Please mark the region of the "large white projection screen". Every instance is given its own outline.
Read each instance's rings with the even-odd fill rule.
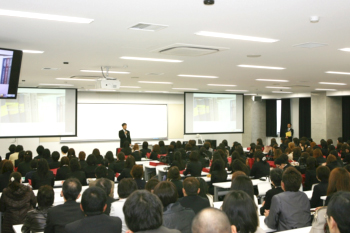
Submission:
[[[226,94],[204,93],[185,93],[185,134],[215,133],[243,133],[243,94]]]
[[[168,120],[167,113],[167,105],[161,104],[131,104],[109,103],[78,103],[78,132],[77,137],[66,137],[61,139],[61,142],[92,141],[119,141],[119,132],[122,128],[122,123],[127,123],[127,129],[130,130],[130,134],[132,142],[143,140],[154,140],[167,139]]]
[[[13,138],[26,137],[55,137],[72,136],[76,135],[76,107],[77,93],[76,89],[52,89],[30,88],[19,88],[18,91],[17,99],[0,99],[0,137],[9,137]]]

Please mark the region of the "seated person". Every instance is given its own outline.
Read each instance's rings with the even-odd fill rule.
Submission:
[[[217,159],[213,161],[210,171],[211,176],[210,177],[209,193],[213,195],[214,195],[214,188],[213,184],[215,183],[228,181],[227,180],[227,173],[225,169],[224,161],[221,159]]]
[[[36,159],[32,159],[30,163],[31,168],[32,170],[28,172],[27,173],[25,176],[25,181],[23,182],[28,183],[29,181],[30,179],[31,181],[33,173],[37,171],[38,160]]]
[[[207,208],[203,210],[198,214],[197,214],[193,221],[192,226],[192,233],[235,233],[239,231],[234,231],[234,226],[230,226],[230,222],[227,216],[223,211],[213,208]]]
[[[52,207],[54,200],[54,195],[55,195],[52,187],[47,185],[45,185],[40,187],[38,191],[37,198],[38,207],[35,209],[28,212],[24,220],[24,223],[22,227],[22,233],[39,232],[44,232],[44,229],[46,225],[46,220],[48,209]]]
[[[267,159],[265,155],[261,151],[257,151],[254,156],[255,157],[255,161],[250,172],[250,176],[254,177],[254,179],[259,179],[262,177],[268,177],[270,173],[270,166],[268,162],[267,164]]]
[[[304,191],[308,191],[311,190],[313,184],[315,184],[319,182],[316,177],[316,171],[317,163],[315,158],[313,157],[309,157],[308,159],[307,157],[306,164],[305,179]]]
[[[62,157],[61,160],[60,168],[57,170],[56,179],[57,180],[65,180],[67,178],[67,174],[70,173],[69,162],[69,158],[67,157]]]
[[[202,169],[202,165],[200,161],[199,160],[199,155],[197,151],[192,151],[190,155],[190,161],[187,165],[187,167],[185,171],[183,173],[186,177],[189,173],[192,177],[197,177],[201,176]]]
[[[60,167],[60,161],[59,163],[60,155],[58,151],[54,151],[52,154],[52,158],[53,162],[50,164],[49,165],[50,169],[56,169]]]
[[[137,190],[130,195],[126,201],[123,207],[123,211],[125,218],[126,225],[130,229],[129,233],[138,232],[166,233],[180,233],[180,231],[173,229],[169,229],[162,225],[163,223],[163,208],[161,202],[157,196],[145,190]]]
[[[141,161],[141,152],[140,152],[138,144],[135,143],[133,147],[133,152],[130,154],[134,157],[135,161]]]
[[[327,208],[327,220],[328,226],[330,233],[346,233],[350,232],[349,215],[350,217],[350,192],[347,192],[341,191],[336,193],[330,202]]]
[[[89,183],[89,187],[91,187],[95,186],[97,181],[102,178],[107,178],[108,172],[106,167],[102,165],[100,166],[98,166],[95,170],[95,176],[96,180],[88,179]],[[110,197],[114,198],[114,182],[110,180],[109,180],[111,184],[111,188]]]
[[[75,233],[98,232],[110,232],[121,233],[122,224],[121,223],[121,219],[117,217],[111,217],[103,214],[107,207],[106,200],[107,202],[107,196],[103,189],[96,187],[92,187],[85,190],[82,196],[80,208],[84,213],[86,217],[83,218],[74,222],[70,223],[65,226],[65,232],[70,233]]]
[[[180,173],[178,167],[174,166],[169,169],[167,175],[167,180],[172,182],[176,187],[178,192],[178,196],[179,198],[183,197],[183,191],[182,193],[183,186],[183,182],[182,184]]]
[[[183,162],[181,152],[177,151],[174,154],[174,158],[171,164],[171,167],[177,166],[180,171],[184,170],[186,167],[185,163]]]
[[[67,175],[67,178],[77,178],[83,186],[87,184],[85,172],[81,171],[81,166],[77,158],[71,158],[69,164],[70,171]]]
[[[160,153],[160,146],[156,144],[156,145],[153,146],[153,150],[150,155],[150,159],[153,160],[158,160],[158,156]]]
[[[274,162],[275,162],[276,167],[282,169],[284,171],[289,167],[291,167],[290,163],[289,165],[288,156],[286,154],[282,154],[281,156],[277,158]]]
[[[297,228],[306,227],[311,225],[310,204],[309,200],[307,196],[304,192],[299,191],[301,185],[302,179],[300,172],[293,167],[289,167],[283,173],[281,185],[284,192],[273,196],[271,204],[270,210],[265,210],[265,219],[264,221],[267,226],[272,229],[277,229],[277,231],[288,230]]]
[[[114,195],[114,193],[112,193],[112,185],[109,179],[103,178],[101,178],[96,181],[95,186],[101,188],[106,192],[107,196],[106,206],[107,205],[105,212],[104,210],[104,214],[109,215],[110,215],[111,205],[114,202],[118,200],[113,198],[115,197],[111,197],[111,194]]]
[[[236,177],[235,178],[233,174],[231,184],[231,189],[229,190],[241,190],[247,193],[258,206],[258,201],[256,196],[254,194],[254,188],[253,184],[251,180],[248,176],[244,176],[240,175]]]
[[[143,167],[140,165],[134,165],[131,170],[131,175],[137,184],[139,190],[145,188],[146,182],[147,181],[143,180],[143,174],[144,176]]]
[[[21,173],[22,177],[25,177],[26,174],[32,170],[31,165],[30,167],[30,163],[32,159],[32,152],[30,151],[26,151],[24,155],[24,161],[20,163],[19,162],[18,169],[17,171]]]
[[[343,168],[336,168],[331,171],[329,178],[327,193],[327,197],[325,201],[325,205],[327,206],[332,197],[336,192],[343,191],[350,191],[350,174]]]
[[[133,156],[129,155],[126,160],[124,169],[122,171],[118,177],[117,178],[118,181],[120,181],[124,178],[129,178],[133,177],[131,175],[131,170],[135,164],[135,160]]]
[[[111,164],[111,166],[109,166],[109,169],[113,169],[115,173],[121,173],[125,166],[125,154],[122,152],[121,152],[117,154],[117,160],[116,162]]]
[[[80,151],[78,156],[80,165],[81,166],[81,170],[83,170],[87,167],[87,163],[85,159],[86,157],[86,153],[84,151]]]
[[[267,191],[265,197],[263,204],[262,202],[262,206],[260,209],[260,214],[264,216],[265,210],[269,210],[271,205],[271,201],[274,195],[276,195],[283,192],[283,189],[281,188],[282,174],[282,170],[278,168],[274,168],[270,173],[270,177],[273,188]]]
[[[47,161],[45,160],[47,159],[40,159],[38,162],[38,166],[37,171],[33,173],[32,178],[32,185],[33,189],[38,189],[42,186],[45,185],[49,185],[52,187],[54,186],[55,178],[52,171],[49,170],[49,166]]]
[[[140,150],[141,154],[142,157],[145,158],[147,153],[151,153],[151,151],[148,147],[148,142],[146,141],[144,141],[142,145],[142,149]]]
[[[330,169],[326,166],[319,166],[316,170],[316,174],[317,178],[320,182],[319,184],[315,185],[312,193],[312,197],[310,201],[310,204],[311,208],[315,208],[318,207],[323,206],[323,200],[321,200],[321,197],[327,195],[328,184],[328,180],[330,175]]]
[[[199,196],[200,188],[200,184],[197,178],[191,177],[187,177],[183,182],[183,191],[184,197],[179,200],[180,204],[184,207],[187,208],[191,208],[195,213],[196,214],[205,208],[210,207],[210,205],[209,200]]]
[[[84,169],[84,171],[87,179],[88,178],[95,178],[95,170],[97,167],[97,160],[94,154],[90,154],[87,158],[87,165]]]
[[[150,192],[152,193],[154,192],[154,188],[160,181],[155,177],[154,177],[149,180],[147,182],[145,186],[145,189]],[[182,188],[181,191],[182,193]]]

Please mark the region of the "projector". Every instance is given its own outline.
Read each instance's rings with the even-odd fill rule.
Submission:
[[[97,84],[97,88],[106,89],[118,89],[120,88],[120,84],[121,84],[119,80],[103,79],[102,80],[98,80]]]

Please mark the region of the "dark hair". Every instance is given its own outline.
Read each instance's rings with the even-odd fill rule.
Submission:
[[[195,178],[199,181],[199,185],[200,191],[198,194],[198,196],[199,196],[203,197],[207,199],[208,197],[207,198],[208,190],[208,186],[206,182],[205,182],[203,178],[199,177]]]
[[[13,165],[12,161],[8,160],[5,160],[5,162],[3,164],[1,173],[3,174],[7,172],[13,172]]]
[[[18,190],[21,184],[20,182],[21,180],[21,174],[18,172],[13,172],[10,174],[8,186],[12,192],[14,192]],[[14,181],[11,181],[12,178],[14,178]],[[10,160],[9,162],[12,164],[12,163]]]
[[[45,148],[41,145],[39,145],[36,149],[37,154],[40,156],[42,156],[44,149]]]
[[[110,195],[112,189],[112,185],[110,180],[106,178],[99,178],[101,179],[97,179],[95,185],[96,187],[100,187],[101,188],[106,192],[107,196]]]
[[[168,152],[167,150],[168,154],[172,152],[173,154],[174,150],[174,146],[173,145],[169,145],[168,148]]]
[[[199,157],[198,152],[196,151],[192,151],[189,156],[190,160],[190,161],[194,162],[198,161]]]
[[[168,170],[167,177],[168,180],[181,180],[181,178],[179,170],[177,166],[174,166],[172,167]]]
[[[328,181],[330,174],[330,169],[326,166],[319,166],[316,170],[316,175],[318,179],[322,182],[328,182]]]
[[[124,178],[119,182],[118,189],[118,194],[120,198],[126,198],[132,193],[137,190],[138,190],[138,188],[137,184],[135,180],[131,178]]]
[[[254,157],[259,159],[259,162],[266,164],[267,162],[267,161],[266,157],[264,153],[260,151],[256,151],[258,152],[255,152]]]
[[[96,165],[97,161],[97,160],[94,154],[90,154],[87,158],[87,160],[86,161],[89,166],[91,166]]]
[[[328,155],[326,162],[327,164],[331,163],[338,160],[337,159],[333,154],[329,154],[331,155]]]
[[[331,171],[329,179],[327,192],[327,196],[330,196],[336,192],[341,191],[350,191],[350,176],[348,172],[348,171],[343,168],[337,167],[339,168],[335,168]]]
[[[282,169],[276,168],[275,168],[271,170],[270,174],[270,178],[272,182],[273,182],[275,186],[281,186],[282,176],[283,172]]]
[[[342,137],[338,137],[337,139],[339,143],[343,143],[343,138]]]
[[[124,125],[128,125],[126,123],[122,123],[122,128]]]
[[[52,160],[56,162],[58,161],[60,157],[60,153],[58,151],[54,151],[52,154]]]
[[[240,145],[238,145],[235,150],[237,152],[241,155],[244,155],[243,147]]]
[[[23,161],[24,159],[25,151],[20,151],[18,154],[18,161],[19,163]]]
[[[103,213],[104,212],[104,208],[106,204],[107,200],[107,196],[104,190],[99,187],[91,187],[87,189],[86,189],[83,194],[82,196],[81,203],[82,208],[85,214],[85,215],[90,216],[98,215]]]
[[[111,163],[114,162],[114,158],[113,153],[112,151],[108,151],[105,156],[105,159],[109,162],[107,163]]]
[[[188,143],[188,144],[185,145],[185,150],[187,151],[191,151],[192,149],[192,145]]]
[[[32,161],[31,159],[30,166],[32,169],[37,168],[38,160],[37,159],[33,159]]]
[[[148,142],[146,141],[144,141],[142,145],[142,149],[146,149],[144,150],[148,149]]]
[[[55,194],[52,187],[48,185],[44,185],[40,187],[38,191],[37,196],[38,207],[42,209],[46,209],[52,206],[54,202],[54,198]]]
[[[323,157],[323,156],[322,152],[320,148],[317,148],[313,150],[313,156],[314,158]]]
[[[46,159],[50,158],[51,157],[51,153],[49,149],[44,149],[42,155],[43,158]]]
[[[272,147],[277,144],[276,139],[275,138],[271,138],[270,143],[271,148]]]
[[[297,192],[300,189],[302,181],[302,177],[301,174],[296,168],[292,167],[288,167],[283,173],[282,178],[282,180],[284,184],[284,190],[287,191]]]
[[[87,154],[83,151],[80,151],[78,157],[80,162],[81,161],[85,161],[86,155]]]
[[[176,151],[174,154],[174,158],[173,162],[176,161],[180,164],[178,165],[184,165],[182,159],[182,155],[180,151]]]
[[[164,208],[166,208],[169,204],[174,203],[176,202],[178,198],[178,194],[176,186],[172,182],[168,181],[162,181],[155,186],[154,190],[154,194],[158,196],[162,203]]]
[[[107,174],[108,174],[107,168],[103,165],[98,166],[96,167],[95,172],[96,178],[107,178]]]
[[[160,140],[162,141],[158,141],[160,142],[158,143],[160,147],[164,147],[165,146],[164,141]]]
[[[129,155],[126,160],[125,164],[125,168],[132,168],[135,164],[135,160],[133,156],[131,155]]]
[[[99,149],[95,148],[95,150],[94,148],[92,154],[96,156],[96,157],[101,155]]]
[[[285,154],[283,154],[274,161],[276,165],[287,164],[289,164],[288,160],[288,156]]]
[[[231,224],[237,227],[237,232],[244,233],[251,233],[256,232],[257,226],[258,228],[259,222],[257,212],[257,208],[253,200],[246,192],[240,190],[230,191],[225,197],[223,202],[222,209],[225,212],[229,219]]]
[[[134,232],[150,230],[157,229],[163,224],[163,211],[162,204],[159,198],[155,195],[147,191],[142,190],[138,190],[131,194],[127,199],[123,207],[123,210],[126,224],[129,229]]]
[[[247,175],[251,174],[250,173],[250,171],[247,165],[244,164],[241,160],[237,159],[236,158],[233,162],[232,160],[231,167],[233,172],[240,171],[244,172]]]
[[[134,179],[140,179],[142,178],[144,173],[143,170],[143,166],[141,165],[134,165],[131,170],[131,174]]]
[[[328,149],[328,145],[326,141],[323,139],[321,139],[320,143],[322,148],[324,149]]]
[[[41,159],[38,161],[38,165],[37,172],[40,177],[45,177],[49,171],[50,170],[49,167],[48,163],[46,159]]]
[[[15,152],[19,152],[24,150],[22,145],[17,145],[15,151]]]
[[[338,191],[340,192],[335,193],[331,199],[327,207],[327,212],[328,218],[332,217],[336,223],[340,233],[350,232],[349,216],[350,214],[350,192]]]
[[[67,156],[70,158],[72,158],[76,157],[75,150],[73,148],[69,148]]]
[[[245,176],[238,176],[232,180],[231,185],[231,190],[241,190],[245,192],[254,200],[254,190],[252,182],[249,177]]]
[[[69,165],[69,158],[67,156],[63,156],[61,159],[60,167],[62,167],[64,165]]]
[[[32,152],[29,150],[27,150],[24,155],[24,161],[28,163],[29,162],[32,160]]]
[[[77,158],[72,158],[70,161],[69,168],[70,166],[71,172],[79,171],[81,170],[81,166]]]
[[[257,140],[257,145],[263,146],[262,140],[263,139],[259,138]]]
[[[210,171],[211,173],[215,171],[217,172],[218,177],[220,177],[220,180],[225,180],[227,177],[227,173],[225,169],[225,165],[224,161],[218,159],[214,161],[213,161]]]
[[[74,178],[69,178],[65,180],[62,187],[62,190],[64,198],[68,201],[75,201],[78,197],[82,189],[82,186],[78,179]]]
[[[117,155],[117,159],[120,161],[124,161],[125,159],[125,154],[123,152],[119,152]]]
[[[198,195],[198,189],[200,188],[200,184],[199,182],[196,178],[192,177],[187,177],[183,182],[183,187],[188,197],[189,196],[193,196]]]
[[[61,150],[64,154],[68,153],[69,148],[67,147],[69,146],[63,146],[62,145]]]
[[[181,149],[182,148],[182,144],[181,141],[177,141],[176,143],[176,147],[177,149]]]
[[[309,170],[313,170],[315,169],[317,164],[317,160],[313,157],[309,156],[311,157],[308,157],[306,161],[307,169]]]
[[[12,155],[12,153],[15,153],[16,147],[16,145],[12,144],[11,144],[8,149]]]
[[[145,186],[145,189],[150,192],[155,189],[154,188],[160,181],[156,178],[154,177],[149,180],[148,181]]]

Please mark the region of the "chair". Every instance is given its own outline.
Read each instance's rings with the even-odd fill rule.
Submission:
[[[146,153],[146,157],[149,159],[151,154],[152,153]]]
[[[253,158],[248,158],[248,163],[251,170],[252,168],[252,167],[254,163],[255,159]]]
[[[18,171],[18,167],[15,167],[14,170],[16,173]]]
[[[29,179],[28,180],[29,185],[32,185],[32,181],[33,180]]]
[[[50,172],[51,170],[56,178],[56,176],[58,168],[54,168],[56,169],[50,169]]]

